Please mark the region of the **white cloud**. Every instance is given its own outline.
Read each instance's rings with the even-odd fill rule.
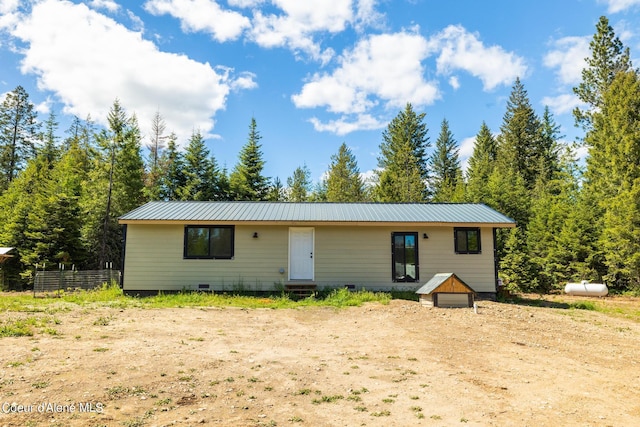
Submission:
[[[600,0],[599,3],[604,3],[608,5],[608,13],[616,13],[632,8],[632,7],[640,5],[640,0]]]
[[[460,25],[450,25],[429,40],[430,49],[440,52],[437,61],[437,71],[441,74],[447,75],[456,70],[464,70],[483,81],[484,90],[491,90],[500,85],[507,85],[512,84],[516,77],[524,77],[527,71],[527,67],[523,58],[509,52],[498,46],[485,46],[478,38],[476,34],[470,33]]]
[[[585,59],[590,55],[589,48],[590,37],[565,37],[554,41],[552,50],[547,53],[543,59],[544,65],[549,68],[557,68],[557,74],[561,83],[567,85],[575,85],[581,81],[581,73],[586,64]]]
[[[222,9],[216,1],[208,0],[148,0],[144,5],[145,10],[152,14],[157,15],[168,14],[180,20],[183,31],[190,32],[204,31],[211,34],[214,39],[221,42],[237,39],[250,25],[249,19],[238,12]]]
[[[261,11],[255,11],[250,32],[250,38],[260,46],[269,48],[278,47],[286,47],[294,51],[302,51],[314,59],[326,63],[330,60],[334,53],[332,49],[323,49],[314,39],[313,34],[321,32],[337,33],[343,31],[349,23],[354,21],[354,12],[352,8],[352,0],[316,0],[312,2],[296,0],[273,0],[273,4],[283,12],[279,14],[270,13],[265,14]]]
[[[120,7],[114,0],[93,0],[89,2],[89,5],[93,8],[99,9],[103,9],[107,10],[112,13],[118,11]]]
[[[313,125],[315,130],[321,132],[330,132],[339,135],[345,135],[354,131],[363,130],[369,130],[382,129],[387,123],[382,122],[368,114],[362,114],[357,116],[354,120],[349,119],[348,117],[344,116],[337,120],[332,120],[325,123],[314,117],[309,120]]]
[[[129,30],[111,19],[92,10],[83,4],[74,4],[67,1],[46,0],[33,6],[31,15],[23,18],[12,33],[28,46],[23,51],[22,72],[38,75],[38,88],[52,92],[64,105],[63,112],[83,117],[89,114],[100,123],[105,124],[107,112],[116,97],[131,112],[135,112],[144,131],[158,109],[167,121],[167,128],[185,139],[195,127],[206,133],[211,130],[214,124],[212,117],[217,111],[225,107],[226,98],[233,83],[228,72],[219,75],[210,65],[196,62],[183,55],[160,52],[152,42],[142,39],[141,34]]]
[[[553,97],[544,97],[542,100],[542,104],[548,106],[555,115],[559,115],[568,113],[572,112],[575,107],[584,107],[584,104],[573,94],[563,94]]]
[[[16,23],[17,19],[17,15],[19,3],[19,0],[0,0],[0,29],[12,27]]]
[[[401,107],[408,102],[421,106],[432,104],[440,96],[436,83],[426,81],[423,76],[423,67],[421,63],[428,55],[427,44],[424,38],[419,35],[405,32],[375,35],[361,41],[351,50],[344,53],[339,60],[341,65],[330,74],[325,73],[314,75],[298,94],[293,95],[292,100],[298,108],[310,108],[326,106],[330,112],[346,114],[362,114],[382,101],[388,108]]]
[[[451,87],[455,90],[459,89],[460,87],[460,85],[459,80],[457,76],[451,76],[449,79],[449,83]]]

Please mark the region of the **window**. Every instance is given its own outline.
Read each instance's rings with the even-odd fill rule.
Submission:
[[[454,228],[454,238],[455,252],[458,254],[477,254],[481,253],[480,230],[479,228]]]
[[[193,259],[232,259],[234,255],[234,226],[186,226],[185,231],[184,258]]]
[[[393,232],[392,237],[392,278],[394,282],[417,282],[419,278],[419,263],[417,242],[418,240],[418,233],[414,232]]]

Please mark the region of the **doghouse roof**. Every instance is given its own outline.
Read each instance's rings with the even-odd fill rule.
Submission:
[[[475,291],[463,281],[453,273],[437,273],[429,281],[416,291],[417,294],[448,293],[475,293]]]

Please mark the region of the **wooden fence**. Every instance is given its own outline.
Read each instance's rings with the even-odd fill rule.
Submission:
[[[71,270],[37,271],[34,280],[34,294],[38,292],[53,292],[68,289],[93,289],[101,286],[106,283],[110,283],[114,281],[119,284],[121,271],[106,269],[104,270],[93,270],[79,271]]]

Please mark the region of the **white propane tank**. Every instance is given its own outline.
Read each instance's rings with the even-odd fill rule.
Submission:
[[[569,295],[578,296],[596,296],[600,297],[608,295],[608,289],[605,284],[593,283],[584,280],[580,283],[568,283],[565,287],[565,293]]]

